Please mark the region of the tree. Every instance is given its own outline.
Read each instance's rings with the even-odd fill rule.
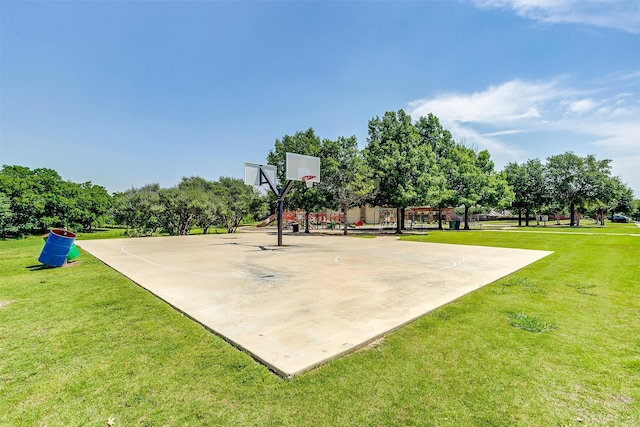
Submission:
[[[45,228],[42,223],[41,219],[44,215],[46,202],[39,189],[39,186],[33,172],[29,168],[22,166],[8,166],[6,164],[0,172],[0,192],[4,193],[9,200],[12,211],[12,221],[16,233],[21,234],[26,234],[38,231],[43,231]]]
[[[519,222],[520,227],[522,224],[522,215],[523,209],[525,214],[525,225],[529,227],[529,220],[531,209],[538,214],[548,202],[549,198],[544,176],[544,167],[539,159],[531,159],[521,165],[515,162],[510,163],[506,165],[504,170],[507,181],[514,191],[514,200],[511,206],[518,210]],[[535,218],[540,218],[537,214]]]
[[[215,184],[214,189],[214,193],[219,197],[220,203],[217,215],[229,234],[236,231],[239,224],[246,216],[251,215],[258,209],[262,209],[264,203],[260,195],[251,186],[244,184],[242,179],[226,177],[221,177]]]
[[[505,172],[493,172],[489,174],[488,187],[484,193],[478,204],[487,208],[506,209],[512,204],[514,197],[513,188],[508,184]]]
[[[205,216],[211,216],[211,208],[215,213],[217,206],[215,192],[215,184],[198,177],[183,177],[181,182],[177,186],[167,189],[161,189],[159,194],[160,198],[160,203],[165,207],[160,220],[165,231],[172,235],[186,235],[190,233],[191,229],[204,219]],[[207,230],[211,225],[210,223],[206,227]],[[217,218],[213,217],[212,222]]]
[[[426,196],[427,204],[438,208],[438,228],[442,231],[442,209],[448,207],[455,205],[455,191],[452,186],[454,172],[456,165],[452,157],[452,154],[456,144],[450,132],[441,125],[438,118],[430,112],[427,117],[420,117],[415,126],[420,140],[420,144],[425,144],[429,145],[433,154],[435,161],[428,172],[430,176],[430,185]]]
[[[21,166],[4,166],[0,173],[0,191],[9,199],[11,211],[11,226],[5,229],[17,234],[41,233],[52,227],[66,227],[86,231],[90,231],[94,223],[103,220],[112,203],[111,197],[104,188],[87,182],[80,184],[69,181],[64,181],[55,170],[44,168],[31,169]]]
[[[162,230],[172,235],[187,235],[193,226],[197,212],[200,207],[200,200],[199,194],[180,189],[176,187],[159,189],[159,202],[163,207],[162,214],[159,219]]]
[[[362,154],[358,149],[357,139],[354,135],[348,138],[340,137],[335,141],[323,139],[320,156],[325,160],[322,172],[323,177],[320,186],[324,188],[330,197],[330,203],[347,217],[347,213],[350,208],[362,205],[371,194],[374,188],[373,182],[369,177]],[[348,225],[345,219],[343,232],[346,236],[348,232]]]
[[[634,220],[639,221],[640,219],[640,199],[633,199],[631,204],[631,208],[630,212],[633,216]]]
[[[151,235],[157,232],[161,224],[161,218],[164,212],[165,208],[160,201],[160,187],[158,183],[148,184],[138,189],[133,188],[122,193],[117,193],[114,197],[114,203],[112,213],[117,223],[127,226],[126,234],[132,236],[140,236]]]
[[[8,235],[8,234],[16,231],[15,227],[13,224],[13,214],[11,208],[11,201],[4,193],[0,193],[0,236],[3,237]]]
[[[595,197],[590,201],[589,206],[595,214],[596,219],[601,225],[605,225],[606,212],[610,212],[612,216],[617,213],[630,214],[633,209],[633,191],[616,176],[601,177],[601,184]]]
[[[571,152],[566,153],[547,158],[546,173],[546,180],[552,196],[555,202],[560,205],[569,208],[570,214],[570,226],[575,226],[575,206],[583,201],[583,193],[581,184],[582,164],[581,158]]]
[[[44,168],[40,168],[32,170],[23,166],[5,166],[0,172],[0,192],[4,193],[10,200],[14,226],[17,234],[41,233],[51,227],[62,227],[67,226],[65,215],[67,215],[66,204],[70,199],[66,196],[64,190],[66,184],[55,170]]]
[[[511,207],[517,209],[518,213],[518,227],[522,226],[522,216],[523,210],[530,206],[527,178],[527,173],[524,165],[520,165],[516,162],[510,162],[505,167],[504,171],[508,182],[512,187],[514,191],[514,200]],[[526,217],[527,225],[528,227],[528,214]]]
[[[487,150],[477,151],[460,143],[453,149],[453,156],[456,167],[452,175],[453,186],[458,204],[464,206],[464,229],[469,230],[469,209],[479,205],[487,207],[504,207],[513,200],[513,192],[508,184],[505,175],[494,172],[494,164]]]
[[[634,211],[634,200],[633,198],[634,194],[632,189],[622,182],[621,178],[616,176],[612,178],[615,183],[615,192],[614,205],[612,209],[611,208],[612,215],[617,212],[625,214],[632,214]]]
[[[545,179],[545,168],[541,161],[537,158],[528,160],[525,165],[528,179],[527,183],[529,191],[529,197],[530,207],[536,214],[536,220],[538,226],[539,224],[540,216],[544,208],[549,204],[551,199]],[[525,214],[529,215],[528,210]]]
[[[605,193],[610,177],[610,160],[597,160],[592,154],[581,158],[570,151],[563,154],[549,157],[545,169],[545,178],[554,203],[569,209],[570,215],[570,226],[580,225],[576,217],[577,210],[595,201]]]
[[[420,140],[417,130],[411,122],[411,117],[402,110],[396,112],[386,112],[382,118],[376,117],[370,120],[368,126],[368,144],[364,151],[364,156],[377,187],[373,203],[384,206],[392,207],[397,209],[396,233],[402,233],[404,216],[404,211],[408,206],[421,204],[425,199],[430,187],[430,172],[434,164],[434,156],[429,145]]]
[[[91,232],[94,225],[99,224],[104,221],[109,210],[112,204],[112,198],[104,187],[87,182],[79,184],[67,182],[64,190],[65,194],[65,206],[63,216],[68,220],[66,221],[73,229],[79,229],[83,231]]]
[[[179,189],[189,189],[198,192],[200,198],[202,198],[203,205],[196,213],[194,225],[202,229],[204,234],[207,234],[210,228],[218,222],[218,210],[220,202],[215,193],[215,183],[204,179],[200,177],[192,177],[188,178],[184,177],[178,185]]]

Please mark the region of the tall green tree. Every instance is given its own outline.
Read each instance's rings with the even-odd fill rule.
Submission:
[[[221,203],[215,192],[215,183],[200,177],[186,177],[178,184],[178,188],[197,192],[202,200],[202,206],[197,210],[195,220],[195,225],[203,230],[204,235],[208,233],[209,229],[219,222],[218,213],[218,209]]]
[[[35,232],[44,232],[46,229],[43,219],[47,210],[47,202],[37,178],[35,172],[29,168],[15,165],[11,166],[5,165],[0,172],[0,192],[4,193],[10,200],[15,231],[19,234],[27,234]]]
[[[159,190],[160,202],[164,208],[161,218],[162,228],[171,235],[185,235],[189,234],[192,228],[202,222],[205,217],[213,216],[212,222],[216,220],[215,216],[211,214],[211,209],[216,213],[218,205],[216,201],[215,190],[215,184],[200,177],[183,177],[179,184],[171,188]],[[207,224],[203,228],[205,233],[212,224]]]
[[[133,188],[122,193],[117,193],[114,197],[114,201],[112,214],[117,223],[127,227],[126,235],[133,236],[141,236],[152,235],[158,231],[162,223],[161,219],[165,209],[164,205],[160,202],[160,194],[161,190],[159,184],[156,183],[152,184],[148,184],[140,188]]]
[[[43,168],[30,169],[23,166],[4,166],[0,172],[0,192],[4,193],[9,200],[11,211],[11,226],[5,229],[17,234],[26,234],[43,232],[52,227],[67,227],[75,230],[90,231],[94,225],[104,220],[112,202],[111,197],[103,187],[91,184],[91,182],[77,183],[63,180],[57,172],[51,169]]]
[[[504,176],[495,172],[494,165],[487,150],[477,151],[460,142],[452,152],[456,166],[452,178],[454,188],[458,204],[464,206],[464,229],[469,229],[469,210],[475,206],[496,207],[503,207],[513,199],[513,193]]]
[[[206,205],[202,202],[203,196],[201,192],[185,190],[176,187],[159,189],[159,202],[163,207],[163,212],[159,219],[162,229],[171,235],[187,235],[191,230],[201,209]]]
[[[65,197],[64,210],[63,217],[67,219],[67,223],[74,229],[91,232],[94,226],[105,222],[109,210],[112,204],[112,198],[104,187],[92,184],[91,182],[79,183],[81,184],[67,182],[64,189]]]
[[[4,193],[0,193],[0,236],[4,237],[16,231],[16,229],[13,223],[13,214],[11,208],[11,200]]]
[[[572,152],[567,152],[562,154],[549,157],[545,168],[545,177],[553,202],[568,209],[570,214],[570,226],[579,225],[576,214],[580,208],[584,207],[596,200],[606,187],[610,176],[610,160],[598,160],[592,155],[581,157],[576,155]]]
[[[549,196],[544,176],[544,166],[539,159],[531,159],[521,165],[516,162],[508,163],[504,169],[507,181],[514,191],[514,200],[511,206],[518,210],[519,222],[520,227],[522,224],[522,213],[524,213],[525,219],[525,225],[529,226],[530,211],[534,211],[537,214],[548,204]],[[536,215],[537,219],[540,216]]]
[[[0,192],[4,193],[10,200],[12,212],[13,227],[18,234],[25,234],[43,232],[52,227],[71,227],[72,223],[72,213],[69,208],[73,205],[75,192],[69,190],[74,188],[74,184],[63,180],[56,171],[46,168],[37,168],[32,170],[23,166],[5,166],[0,170]]]
[[[529,198],[530,195],[528,191],[527,183],[528,179],[526,169],[524,165],[520,165],[516,162],[510,162],[505,166],[504,170],[508,182],[512,187],[514,191],[514,200],[512,204],[512,208],[517,210],[518,214],[518,227],[522,226],[522,218],[523,210],[527,209],[530,205]],[[526,224],[528,227],[528,215],[525,215],[527,223]]]
[[[613,205],[610,210],[612,215],[618,212],[625,214],[632,214],[634,211],[634,194],[632,189],[624,183],[620,177],[614,176],[612,179],[614,183],[614,201]]]
[[[455,174],[456,164],[453,158],[453,154],[456,144],[450,132],[442,126],[438,118],[430,112],[427,117],[420,117],[415,125],[421,144],[425,144],[430,147],[435,161],[428,172],[430,176],[430,183],[426,198],[426,204],[438,208],[438,228],[442,231],[442,209],[456,205],[456,195],[453,186],[453,177]]]
[[[227,177],[222,177],[215,183],[214,192],[219,198],[220,202],[218,209],[218,216],[222,225],[225,227],[228,233],[232,233],[236,231],[242,220],[248,216],[252,216],[258,209],[263,210],[264,203],[259,193],[250,186],[244,184],[242,179]]]
[[[587,207],[593,212],[596,219],[601,225],[605,225],[605,218],[608,211],[612,216],[617,213],[627,214],[632,212],[633,192],[618,176],[605,176],[600,178],[600,184],[596,193],[595,191],[595,197],[591,198]]]
[[[324,168],[322,172],[323,179],[319,187],[325,188],[329,196],[329,202],[332,207],[343,212],[345,219],[350,208],[363,205],[371,195],[374,189],[374,182],[369,176],[363,156],[358,147],[356,136],[352,136],[348,138],[340,137],[335,141],[327,139],[323,140],[320,155],[324,162]],[[348,225],[346,219],[343,226],[343,234],[348,235]]]
[[[425,200],[431,184],[430,173],[434,164],[434,157],[429,145],[420,140],[416,127],[412,124],[411,119],[403,110],[386,112],[382,118],[376,116],[368,122],[368,144],[364,150],[364,156],[377,187],[373,203],[383,206],[388,206],[397,209],[396,233],[402,233],[405,208],[412,205],[421,205]]]
[[[633,217],[635,221],[640,221],[640,199],[633,199],[630,205],[631,208],[629,212]]]
[[[547,158],[546,171],[546,178],[548,187],[555,203],[564,207],[568,207],[570,214],[570,226],[575,225],[575,209],[576,205],[581,203],[584,198],[584,194],[581,183],[582,179],[583,165],[582,159],[571,151],[560,155],[551,156]]]

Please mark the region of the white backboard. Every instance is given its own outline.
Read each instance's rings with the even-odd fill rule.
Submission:
[[[244,182],[248,185],[256,186],[269,185],[268,181],[259,173],[261,168],[263,172],[271,182],[275,189],[277,178],[277,167],[269,165],[263,165],[255,163],[245,163]]]
[[[320,182],[320,158],[311,156],[302,155],[294,153],[286,153],[286,176],[287,180],[291,180],[313,182]]]

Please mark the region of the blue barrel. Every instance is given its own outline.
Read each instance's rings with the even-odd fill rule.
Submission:
[[[47,239],[40,255],[38,261],[48,266],[57,267],[64,265],[75,239],[76,235],[70,231],[59,229],[52,229]]]
[[[67,261],[71,261],[78,257],[80,255],[79,250],[75,244],[72,244],[72,245],[69,252],[67,256]],[[45,234],[47,235],[42,236],[44,241],[46,242],[49,236],[49,233]]]

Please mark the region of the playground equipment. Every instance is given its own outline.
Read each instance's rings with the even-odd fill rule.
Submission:
[[[272,222],[277,219],[277,214],[273,214],[261,222],[256,225],[258,227],[264,227],[268,225]]]

